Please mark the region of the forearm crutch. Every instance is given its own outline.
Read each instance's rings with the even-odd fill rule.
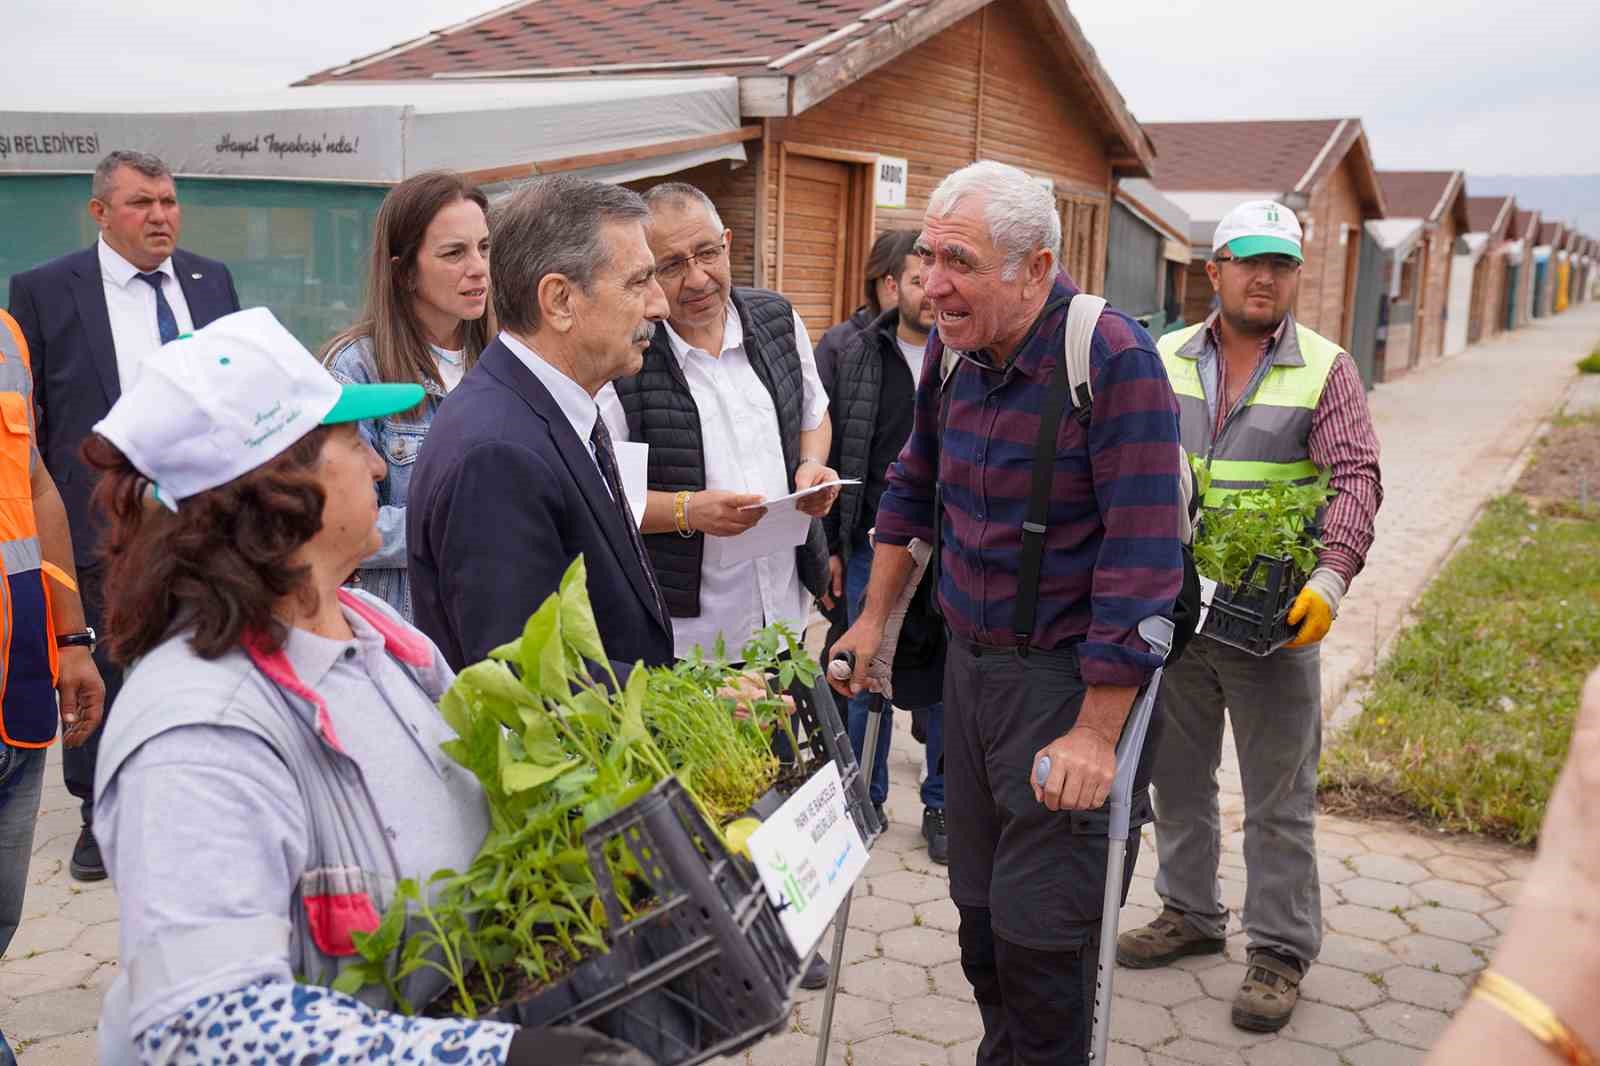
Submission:
[[[1134,782],[1163,672],[1159,667],[1136,697],[1116,749],[1116,770],[1109,797],[1108,848],[1090,1047],[1089,1062],[1100,1066],[1107,1062],[1116,949]],[[1165,659],[1171,645],[1174,624],[1164,617],[1154,616],[1139,623],[1138,632],[1152,650]],[[1036,781],[1047,777],[1049,770],[1047,755],[1036,769]]]

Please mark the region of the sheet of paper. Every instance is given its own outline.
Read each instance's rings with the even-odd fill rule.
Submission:
[[[868,851],[847,809],[837,766],[829,761],[748,838],[748,850],[788,936],[802,959],[807,957],[821,937],[849,889],[868,864]]]
[[[753,510],[764,507],[766,512],[754,527],[735,537],[707,537],[707,558],[713,565],[731,566],[797,547],[805,542],[812,517],[799,510],[795,501],[829,488],[860,483],[856,478],[826,482],[764,503],[745,507],[740,510]]]
[[[795,509],[795,501],[819,492],[832,488],[860,484],[859,479],[836,479],[831,481],[821,483],[799,491],[758,504],[747,505],[740,510],[751,510],[761,507],[767,508],[770,515],[774,510]]]
[[[733,537],[707,537],[707,557],[714,565],[725,567],[746,562],[782,551],[792,550],[805,542],[812,518],[794,507],[791,500],[787,505],[780,504],[769,510],[755,526]]]
[[[617,459],[618,471],[626,497],[636,522],[643,525],[648,480],[647,473],[648,444],[643,442],[613,441],[613,449]]]

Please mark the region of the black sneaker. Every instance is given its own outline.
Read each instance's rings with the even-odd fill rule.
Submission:
[[[800,987],[809,990],[818,990],[826,987],[830,976],[830,966],[822,957],[819,952],[813,954],[808,963],[800,981]]]
[[[107,875],[98,845],[90,827],[85,824],[75,845],[70,862],[70,874],[76,880],[82,882],[93,882],[106,879]]]
[[[873,803],[873,809],[881,829],[887,829],[889,825],[889,818],[883,804],[879,803]]]
[[[925,807],[922,822],[922,834],[927,842],[930,861],[947,866],[949,859],[945,811],[941,808],[937,809]]]

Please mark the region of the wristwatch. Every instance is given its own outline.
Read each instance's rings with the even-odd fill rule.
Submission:
[[[57,648],[78,647],[87,647],[91,652],[95,649],[97,642],[97,633],[93,627],[86,627],[82,630],[56,635]]]

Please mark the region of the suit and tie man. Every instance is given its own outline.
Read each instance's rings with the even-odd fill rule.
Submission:
[[[581,553],[585,562],[602,642],[620,679],[635,661],[660,665],[673,660],[672,627],[618,472],[616,453],[594,397],[612,379],[635,373],[667,307],[645,232],[648,210],[636,192],[566,175],[533,180],[503,201],[495,212],[490,241],[490,273],[496,280],[493,296],[500,333],[438,409],[412,476],[407,519],[408,563],[416,625],[437,643],[457,671],[520,634],[529,616],[556,590],[567,567]]]
[[[181,209],[172,173],[158,157],[120,149],[104,157],[94,171],[88,210],[100,233],[94,245],[12,277],[8,303],[32,354],[38,449],[65,505],[89,631],[99,628],[103,611],[101,569],[97,561],[97,522],[90,520],[90,474],[79,459],[80,445],[162,344],[241,308],[230,273],[222,263],[180,249]],[[63,750],[63,776],[69,792],[81,801],[83,825],[69,866],[74,879],[93,882],[107,876],[92,830],[93,788],[99,734],[79,747]],[[106,686],[105,707],[109,713],[123,674],[99,649],[94,659]]]
[[[602,409],[614,437],[648,444],[648,493],[641,527],[671,615],[677,655],[686,656],[697,646],[709,653],[720,638],[734,656],[761,627],[781,621],[800,633],[808,620],[812,599],[826,590],[826,542],[820,521],[813,521],[805,543],[752,560],[723,564],[717,541],[744,533],[765,515],[756,504],[837,479],[828,461],[832,436],[827,397],[820,383],[809,335],[790,302],[776,293],[731,285],[731,235],[707,195],[689,184],[666,183],[647,192],[649,243],[671,313],[644,353],[642,371],[615,383],[614,396],[602,394]],[[818,520],[831,507],[838,489],[825,489],[799,501],[798,508]]]

